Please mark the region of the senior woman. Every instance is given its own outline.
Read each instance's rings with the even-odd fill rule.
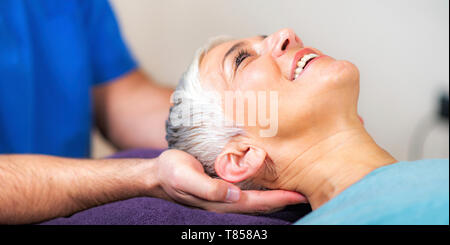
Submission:
[[[359,71],[355,65],[347,61],[337,60],[322,53],[317,49],[305,47],[299,37],[290,29],[283,29],[269,36],[260,36],[238,40],[223,38],[214,39],[197,52],[193,62],[181,80],[173,97],[173,104],[167,124],[167,138],[170,148],[186,151],[201,161],[207,173],[249,189],[281,189],[299,192],[306,196],[314,211],[297,223],[301,224],[449,224],[449,201],[448,159],[411,162],[399,162],[375,142],[365,129],[357,113],[357,106],[359,91]],[[245,98],[244,106],[237,106],[239,96],[234,96],[230,104],[225,98],[230,91],[236,94],[260,91],[271,92],[276,95],[267,101],[257,100],[258,107],[257,114],[276,114],[277,118],[271,122],[276,130],[269,136],[260,134],[268,125],[251,124],[252,96]],[[237,115],[244,115],[244,119],[238,124]],[[224,105],[234,105],[231,113]]]

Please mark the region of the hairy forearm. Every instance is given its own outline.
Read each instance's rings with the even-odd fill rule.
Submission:
[[[138,196],[147,195],[152,189],[156,189],[156,183],[151,181],[157,179],[152,176],[154,164],[153,160],[125,159],[86,160],[62,158],[40,155],[0,155],[0,223],[14,224],[21,223],[34,223],[61,216],[66,216],[87,208],[117,200]],[[142,178],[145,173],[147,178]]]
[[[122,149],[133,148],[144,148],[148,147],[159,148],[163,148],[168,147],[165,138],[165,122],[168,116],[170,105],[170,96],[173,90],[155,84],[143,73],[139,71],[135,71],[128,74],[109,85],[104,87],[99,87],[94,90],[97,120],[98,124],[102,131],[113,144]]]

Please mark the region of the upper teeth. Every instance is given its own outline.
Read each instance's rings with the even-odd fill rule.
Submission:
[[[311,53],[312,54],[307,54],[305,55],[298,61],[296,70],[295,71],[295,75],[294,79],[296,79],[302,71],[304,67],[309,60],[319,56],[317,54]]]

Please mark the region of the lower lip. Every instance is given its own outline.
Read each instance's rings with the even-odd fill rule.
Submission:
[[[314,58],[309,62],[308,63],[303,69],[297,77],[297,78],[293,80],[296,80],[301,77],[301,76],[308,68],[309,67],[319,59],[323,57],[329,57],[326,55],[323,55],[319,56],[315,58]]]

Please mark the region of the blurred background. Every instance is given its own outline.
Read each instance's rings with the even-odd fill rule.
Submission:
[[[238,38],[271,33],[286,27],[292,28],[307,46],[312,46],[335,58],[349,60],[359,68],[361,77],[359,112],[365,121],[365,126],[376,142],[399,160],[413,160],[421,158],[449,158],[449,133],[448,110],[449,78],[449,0],[342,0],[338,1],[330,0],[195,0],[188,1],[178,0],[153,1],[149,0],[110,0],[119,21],[125,40],[141,67],[159,83],[174,87],[191,60],[196,49],[203,45],[209,37],[224,34],[231,35]],[[94,132],[93,143],[93,157],[106,156],[115,150]]]

